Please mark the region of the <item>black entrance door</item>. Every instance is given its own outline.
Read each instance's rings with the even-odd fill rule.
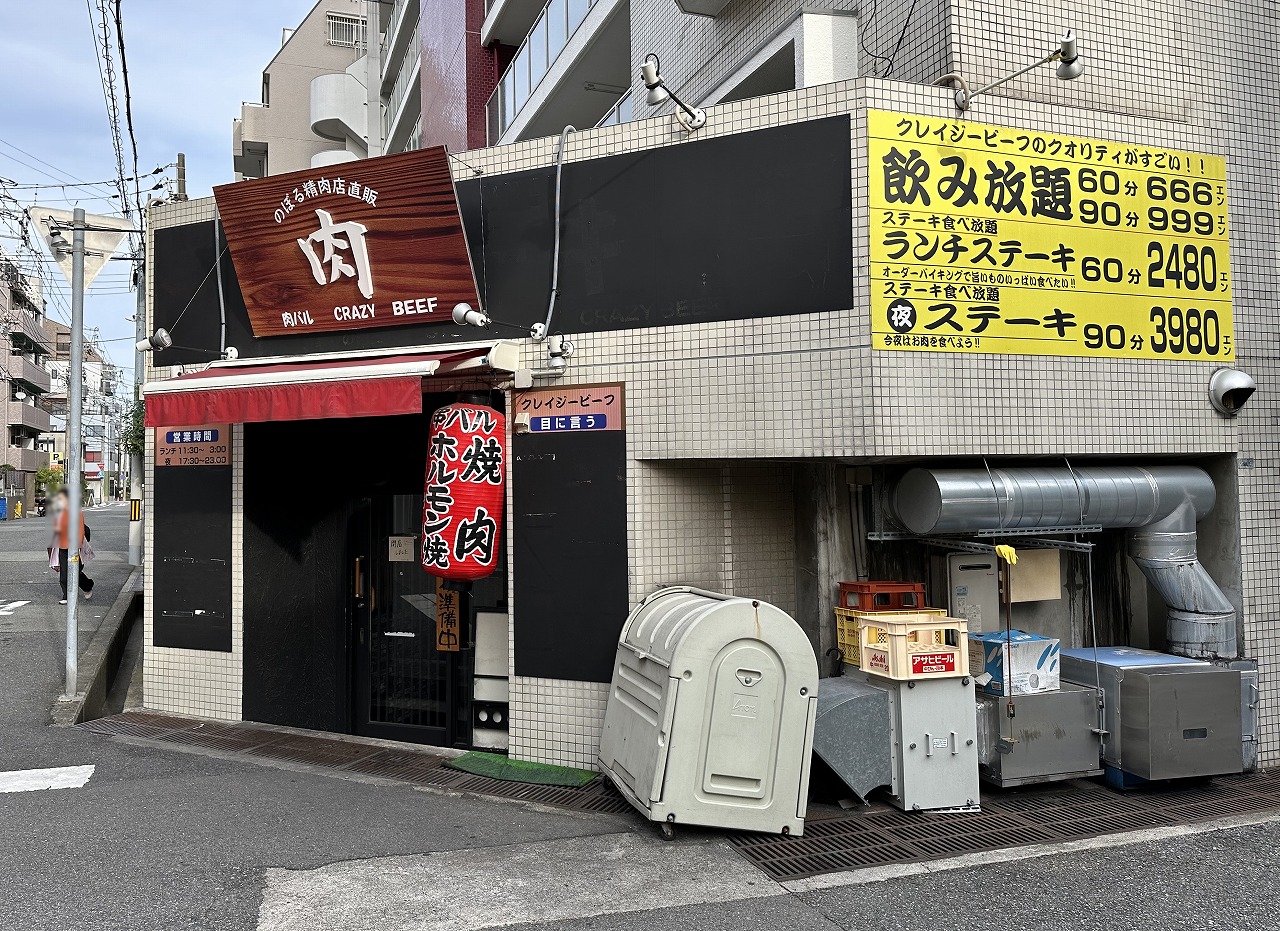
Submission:
[[[469,740],[470,700],[473,656],[471,630],[465,595],[460,597],[459,650],[438,650],[436,639],[436,578],[423,571],[420,561],[422,495],[386,494],[362,499],[352,519],[350,573],[353,628],[353,731],[361,735],[437,745],[454,745]]]

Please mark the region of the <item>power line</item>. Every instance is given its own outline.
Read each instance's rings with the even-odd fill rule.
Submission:
[[[137,144],[133,123],[130,88],[123,31],[122,12],[122,0],[116,0],[115,11],[116,32],[125,100],[126,123],[131,146],[135,188],[135,202],[138,216],[142,217],[144,213],[141,202],[140,190],[137,180],[139,174]]]
[[[115,85],[114,66],[111,50],[111,31],[110,21],[113,17],[111,12],[112,0],[98,0],[97,7],[99,19],[95,20],[92,0],[85,0],[91,26],[95,39],[95,53],[98,63],[103,95],[116,162],[116,186],[120,196],[122,213],[128,218],[132,217],[132,207],[129,202],[127,185],[124,179],[126,175],[118,98]]]

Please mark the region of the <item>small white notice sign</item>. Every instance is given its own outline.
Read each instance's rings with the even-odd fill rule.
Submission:
[[[415,536],[390,536],[389,541],[388,559],[392,562],[413,562],[415,558]]]

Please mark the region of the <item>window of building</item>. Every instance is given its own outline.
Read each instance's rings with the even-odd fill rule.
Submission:
[[[335,13],[327,13],[328,31],[329,36],[328,41],[330,45],[353,48],[363,48],[365,44],[367,23],[365,18],[351,15]]]

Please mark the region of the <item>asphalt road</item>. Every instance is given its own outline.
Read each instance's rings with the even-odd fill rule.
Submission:
[[[668,845],[640,818],[560,812],[345,777],[285,764],[267,765],[48,726],[48,710],[61,688],[63,610],[45,555],[47,520],[0,524],[0,931],[259,929],[266,931],[468,931],[479,927],[527,931],[685,931],[689,929],[824,931],[861,929],[1021,931],[1111,928],[1163,930],[1280,927],[1278,823],[1250,826],[850,885],[775,884],[743,860],[716,832],[689,831]],[[101,588],[84,613],[84,643],[125,579],[126,508],[89,512],[99,557],[89,569]],[[93,766],[83,786],[39,791],[6,791],[4,781],[14,770]]]

